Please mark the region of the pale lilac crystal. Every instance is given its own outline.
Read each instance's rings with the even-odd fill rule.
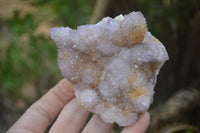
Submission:
[[[101,118],[106,122],[111,123],[115,122],[122,126],[127,126],[137,122],[139,115],[143,112],[147,111],[153,99],[154,90],[153,89],[156,83],[156,78],[159,72],[159,70],[166,60],[168,60],[168,56],[164,46],[153,36],[147,31],[146,22],[141,12],[133,12],[125,16],[120,15],[113,19],[109,17],[103,19],[95,25],[89,25],[79,26],[77,30],[73,30],[68,27],[53,28],[50,30],[51,38],[55,40],[58,48],[58,64],[63,76],[73,83],[75,87],[75,94],[80,104],[90,111],[100,115]]]

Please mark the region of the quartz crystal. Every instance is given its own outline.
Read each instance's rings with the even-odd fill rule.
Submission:
[[[97,114],[106,122],[111,123],[115,122],[121,126],[127,126],[137,122],[139,116],[142,112],[146,112],[153,100],[154,88],[159,70],[166,60],[168,60],[168,55],[165,48],[159,40],[154,37],[151,33],[147,31],[146,20],[141,12],[133,12],[125,16],[121,15],[114,18],[106,17],[96,24],[92,25],[86,25],[80,26],[75,30],[68,27],[59,27],[50,29],[51,38],[56,42],[58,49],[58,64],[63,76],[73,83],[76,97],[81,105],[88,110]]]

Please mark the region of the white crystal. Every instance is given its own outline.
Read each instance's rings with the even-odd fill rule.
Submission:
[[[115,122],[122,126],[127,126],[137,122],[138,115],[148,110],[149,107],[153,100],[154,88],[159,70],[166,60],[168,60],[168,56],[164,46],[149,32],[147,31],[146,22],[141,12],[133,12],[125,16],[121,15],[118,16],[113,19],[109,17],[104,18],[98,23],[94,25],[89,25],[79,26],[76,31],[67,27],[53,28],[50,30],[51,38],[55,40],[59,49],[58,52],[58,64],[63,76],[72,82],[75,86],[75,94],[80,104],[90,111],[100,115],[105,122],[111,123]]]

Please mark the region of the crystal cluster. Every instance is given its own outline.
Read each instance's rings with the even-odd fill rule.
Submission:
[[[58,64],[63,76],[74,84],[75,94],[80,104],[90,111],[100,115],[101,118],[106,122],[111,123],[115,122],[122,126],[127,126],[137,122],[139,114],[146,112],[153,100],[154,88],[159,70],[166,60],[168,60],[168,55],[165,48],[159,40],[158,40],[147,31],[146,21],[141,12],[133,12],[125,16],[121,15],[114,18],[107,17],[103,19],[98,23],[94,25],[86,25],[80,26],[75,30],[68,27],[62,27],[50,29],[51,38],[56,42],[58,49]]]

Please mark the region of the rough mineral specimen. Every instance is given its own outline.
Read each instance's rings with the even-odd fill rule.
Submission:
[[[111,123],[115,122],[122,126],[127,126],[136,122],[140,113],[147,111],[153,99],[154,88],[159,70],[166,60],[168,60],[168,55],[163,44],[147,31],[146,22],[141,12],[133,12],[125,16],[121,15],[114,18],[106,17],[98,23],[94,25],[89,25],[79,26],[76,31],[67,27],[53,28],[50,30],[51,38],[55,40],[58,48],[58,64],[63,76],[73,83],[75,86],[75,94],[80,104],[90,111],[100,115],[105,122]]]

